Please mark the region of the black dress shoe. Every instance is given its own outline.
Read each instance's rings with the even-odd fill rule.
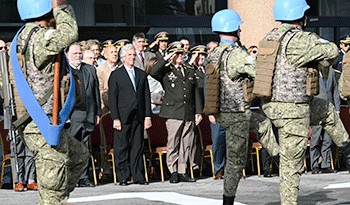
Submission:
[[[177,172],[173,172],[171,175],[169,182],[172,183],[178,183],[179,181],[178,173]]]
[[[127,186],[128,184],[127,180],[121,180],[119,183],[120,186]]]
[[[198,169],[193,169],[193,174],[194,178],[198,179],[200,176],[200,170]]]
[[[196,182],[196,180],[191,178],[186,174],[180,174],[178,175],[179,181],[180,182]]]
[[[312,169],[312,174],[320,174],[320,172],[319,168],[316,167]]]
[[[81,179],[80,181],[79,179],[78,186],[79,187],[94,187],[95,185],[88,179]]]
[[[149,183],[144,180],[138,180],[140,181],[135,181],[134,184],[144,185],[148,185]]]
[[[333,168],[327,167],[329,168],[324,168],[322,169],[322,173],[335,173],[338,171],[331,169]]]
[[[273,177],[270,172],[266,172],[265,174],[264,172],[264,177],[270,178]]]

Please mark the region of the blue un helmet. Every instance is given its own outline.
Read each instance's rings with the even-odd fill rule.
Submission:
[[[19,14],[22,20],[25,21],[25,20],[37,18],[43,16],[48,13],[52,10],[52,0],[18,0],[17,2],[17,6]]]
[[[274,20],[277,21],[291,21],[300,19],[304,16],[306,9],[307,11],[310,7],[305,0],[275,0],[274,7]]]
[[[238,13],[236,11],[230,9],[226,9],[219,11],[213,15],[211,22],[213,32],[217,32],[230,33],[238,30],[239,27],[243,22],[240,17]]]

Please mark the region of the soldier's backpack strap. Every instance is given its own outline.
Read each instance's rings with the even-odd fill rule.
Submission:
[[[25,53],[27,50],[29,42],[29,40],[33,34],[33,33],[38,31],[39,29],[39,27],[38,26],[34,26],[30,31],[24,45],[23,49],[19,50],[18,51],[17,56],[20,62],[23,73],[26,75],[26,69],[24,57]],[[27,111],[24,111],[22,116],[12,123],[15,128],[17,128],[26,122],[30,119],[30,117]],[[51,95],[52,95],[53,91],[51,88],[44,96],[44,97],[39,100],[39,102],[40,106],[41,106],[47,102]]]
[[[273,41],[265,39],[259,42],[259,51],[257,57],[256,76],[254,82],[253,94],[260,98],[271,98],[272,92],[273,75],[274,75],[276,61],[278,52],[279,52],[281,42],[285,35],[293,29],[290,29],[283,33],[278,39]]]
[[[206,67],[206,71],[205,73],[206,77],[205,96],[204,108],[203,110],[204,114],[209,115],[213,115],[218,113],[219,111],[219,107],[220,85],[220,70],[225,68],[224,67],[224,63],[222,63],[222,59],[224,54],[228,48],[227,46],[220,54],[218,59],[214,61],[210,61]]]
[[[47,142],[51,146],[57,146],[60,141],[60,135],[61,131],[69,116],[73,108],[75,99],[75,85],[73,75],[71,74],[72,70],[68,63],[68,67],[71,75],[71,83],[66,102],[59,114],[59,125],[52,125],[51,121],[36,99],[27,81],[22,72],[17,56],[17,44],[18,36],[24,27],[22,27],[17,33],[14,38],[12,42],[11,49],[11,62],[13,67],[13,71],[16,84],[19,89],[17,89],[21,99],[27,110],[34,122],[38,127],[43,136]]]
[[[26,122],[30,119],[30,117],[27,111],[26,113],[25,111],[24,115],[23,115],[18,119],[12,123],[15,128],[17,128]],[[44,97],[39,100],[39,102],[40,106],[44,105],[48,100],[52,94],[53,93],[53,89],[50,89],[44,96]]]
[[[343,58],[342,76],[343,80],[342,82],[341,95],[345,97],[345,98],[349,98],[350,96],[350,53],[346,53]]]

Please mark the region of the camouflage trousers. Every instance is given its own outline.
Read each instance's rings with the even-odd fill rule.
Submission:
[[[247,160],[249,136],[249,131],[257,132],[259,136],[258,138],[262,143],[266,147],[268,147],[269,152],[274,156],[278,154],[279,148],[272,130],[272,125],[269,119],[262,115],[257,113],[252,112],[249,110],[247,110],[243,113],[220,113],[218,117],[218,121],[222,127],[226,129],[226,160],[224,184],[224,195],[231,197],[236,195],[238,184],[242,176],[242,172]]]
[[[34,122],[30,122],[24,129],[24,139],[26,144],[33,153],[36,165],[37,176],[39,197],[39,205],[49,205],[53,204],[58,205],[66,205],[70,192],[74,190],[75,186],[88,162],[88,150],[84,147],[82,143],[67,135],[65,130],[62,131],[59,145],[55,147],[50,147],[47,143],[45,139],[41,134]]]
[[[279,167],[280,177],[280,189],[281,205],[296,205],[297,201],[300,181],[300,177],[304,169],[303,159],[304,159],[307,146],[309,125],[321,124],[329,135],[337,145],[342,145],[347,141],[348,135],[344,128],[344,127],[335,111],[334,106],[326,101],[316,98],[309,103],[292,103],[270,102],[262,106],[265,113],[271,120],[278,130],[279,143],[280,147],[280,163]]]

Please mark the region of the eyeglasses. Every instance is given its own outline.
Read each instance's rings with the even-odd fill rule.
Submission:
[[[7,46],[3,46],[5,47],[0,47],[0,50],[7,50]]]

